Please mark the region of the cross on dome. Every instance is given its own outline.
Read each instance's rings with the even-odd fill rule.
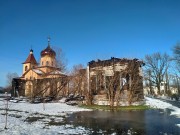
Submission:
[[[49,35],[48,37],[48,46],[50,46],[50,39],[51,39]]]
[[[47,55],[56,56],[56,54],[54,50],[50,47],[50,39],[51,39],[49,35],[48,37],[48,44],[47,48],[42,51],[41,52],[41,56]]]

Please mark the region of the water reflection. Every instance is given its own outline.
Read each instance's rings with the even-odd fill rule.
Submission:
[[[180,134],[180,128],[179,128],[174,124],[176,124],[180,123],[180,119],[172,116],[169,116],[168,111],[164,113],[164,111],[162,114],[162,110],[144,110],[142,111],[122,111],[114,112],[102,111],[82,112],[75,113],[70,116],[66,119],[66,123],[69,123],[74,125],[75,126],[82,126],[88,129],[92,129],[92,134],[110,134],[114,133],[119,134],[135,134],[142,135],[146,134],[148,135],[165,134],[163,133],[176,135]]]

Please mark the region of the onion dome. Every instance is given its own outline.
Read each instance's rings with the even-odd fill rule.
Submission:
[[[41,52],[41,56],[49,55],[52,56],[56,56],[56,54],[54,50],[50,47],[50,38],[48,38],[48,44],[47,48],[42,51]]]

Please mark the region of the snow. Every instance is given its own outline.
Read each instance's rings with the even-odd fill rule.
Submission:
[[[42,71],[37,69],[34,69],[32,70],[38,74],[43,74],[43,72]]]
[[[64,103],[56,102],[58,103],[48,103],[32,104],[27,102],[23,103],[17,103],[9,102],[8,121],[7,126],[7,130],[4,129],[5,123],[5,109],[4,111],[6,101],[2,100],[0,100],[0,135],[10,135],[8,134],[15,135],[23,134],[34,135],[41,135],[48,134],[46,135],[67,134],[89,134],[93,133],[92,129],[87,128],[80,126],[76,126],[69,124],[62,124],[63,121],[65,117],[74,112],[83,111],[92,111],[90,110],[81,108],[77,106],[70,106]],[[172,110],[170,115],[173,115],[177,117],[180,117],[180,109],[177,107],[171,105],[171,104],[161,101],[160,100],[147,97],[145,97],[146,101],[146,105],[149,105],[150,107],[162,109],[168,109]],[[49,124],[52,122],[57,123],[62,123],[58,125]],[[180,123],[179,123],[175,125],[179,127],[180,127]],[[33,119],[36,118],[35,120]]]
[[[74,127],[73,125],[66,125],[68,124],[62,125],[62,124],[57,126],[51,125],[50,126],[49,122],[62,122],[64,118],[65,117],[69,114],[80,111],[92,111],[88,109],[79,108],[78,106],[71,106],[67,105],[64,103],[47,103],[43,104],[43,103],[39,104],[23,103],[17,103],[9,102],[8,121],[7,126],[7,130],[4,129],[5,123],[5,118],[4,113],[5,115],[5,109],[4,111],[6,101],[0,100],[0,134],[3,135],[7,135],[11,134],[12,135],[27,134],[34,135],[55,134],[89,134],[90,130],[83,127],[79,126]],[[29,123],[28,118],[41,118],[36,121],[32,122]],[[45,111],[43,108],[44,105]]]
[[[151,98],[147,97],[145,97],[146,101],[146,105],[148,105],[153,108],[164,109],[168,109],[172,110],[171,113],[171,115],[174,115],[178,117],[179,119],[180,117],[180,108],[174,106],[168,103],[162,101],[158,99]]]
[[[65,102],[67,98],[62,98],[62,99],[58,101],[61,103],[65,103]]]
[[[45,104],[41,103],[39,104],[23,103],[11,103],[10,105],[10,109],[22,111],[26,111],[32,113],[38,113],[52,115],[57,115],[63,112],[67,112],[68,113],[82,111],[87,111],[87,109],[83,109],[76,106],[70,106],[64,103],[43,103]],[[43,106],[44,104],[45,109],[44,111]]]
[[[62,72],[57,70],[52,72],[49,74],[53,74],[51,75],[56,74],[59,75],[57,74],[67,75]]]
[[[175,115],[179,117],[180,119],[180,108],[174,106],[168,103],[162,101],[158,99],[151,98],[147,97],[145,97],[146,101],[146,105],[148,105],[153,108],[164,109],[171,109],[172,110],[171,115]]]

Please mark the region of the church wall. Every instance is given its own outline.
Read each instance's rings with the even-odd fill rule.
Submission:
[[[27,81],[25,84],[25,96],[30,97],[32,96],[33,87],[33,83],[31,81]]]
[[[30,70],[30,65],[31,67],[30,63],[25,63],[27,64],[23,64],[23,75],[29,68]]]
[[[54,70],[54,68],[49,67],[45,66],[43,67],[38,67],[39,69],[46,73],[50,72]]]
[[[34,71],[30,70],[27,74],[25,74],[24,78],[26,79],[24,80],[31,79],[41,79],[43,77],[41,77],[36,73]]]
[[[41,70],[46,73],[47,71],[47,67],[39,67],[40,69]]]
[[[44,55],[46,56],[42,56],[40,61],[40,65],[43,66],[51,66],[55,67],[55,57],[54,56]]]

